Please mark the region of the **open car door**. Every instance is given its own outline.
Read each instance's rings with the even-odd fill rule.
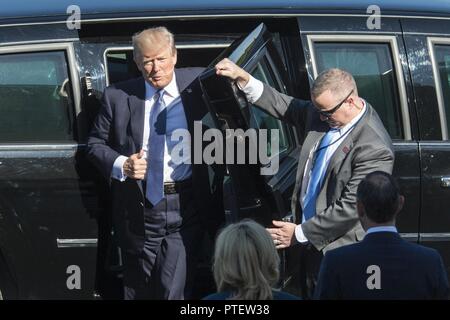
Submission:
[[[229,47],[200,75],[199,79],[204,101],[214,121],[216,129],[220,130],[225,151],[223,156],[227,171],[224,181],[224,204],[227,222],[233,222],[246,218],[254,219],[266,227],[271,226],[274,219],[296,222],[290,211],[290,202],[294,186],[299,148],[298,138],[293,128],[250,104],[235,83],[224,77],[217,76],[214,67],[217,62],[226,57],[260,80],[280,91],[286,93],[284,66],[272,42],[272,38],[264,24],[260,25],[244,38],[236,41]],[[295,248],[281,249],[282,270],[282,278],[285,282],[290,279],[291,271],[298,270],[298,262],[294,262]],[[286,256],[292,256],[291,260]]]

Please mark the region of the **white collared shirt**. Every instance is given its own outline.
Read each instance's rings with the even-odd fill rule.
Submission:
[[[172,80],[164,89],[164,93],[163,100],[167,110],[166,125],[166,133],[164,157],[164,182],[179,181],[184,180],[190,177],[192,172],[191,165],[191,155],[190,142],[183,139],[181,141],[172,141],[171,137],[174,130],[181,129],[188,130],[187,122],[184,110],[176,80],[176,76],[174,72]],[[147,159],[148,146],[150,130],[150,112],[156,101],[155,98],[156,89],[145,81],[145,101],[144,124],[142,150],[145,152],[143,158]],[[123,173],[123,165],[128,157],[121,155],[115,160],[111,177],[123,181],[127,178]],[[182,154],[181,161],[172,161],[171,153],[177,144],[182,144],[183,147],[178,146],[178,150],[187,151]]]
[[[376,227],[372,227],[367,230],[366,234],[381,232],[391,232],[398,233],[398,231],[396,227],[394,226],[380,226]]]

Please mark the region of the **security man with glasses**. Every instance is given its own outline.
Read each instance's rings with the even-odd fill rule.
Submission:
[[[359,182],[368,174],[375,171],[392,172],[394,160],[392,142],[377,113],[368,102],[358,96],[358,91],[353,76],[346,71],[334,68],[326,70],[317,77],[311,89],[311,101],[305,101],[285,95],[256,79],[228,59],[224,59],[216,65],[216,73],[234,80],[252,104],[273,116],[292,125],[305,132],[305,137],[299,158],[295,186],[292,198],[291,208],[298,223],[279,221],[273,221],[273,228],[267,228],[279,250],[299,243],[301,259],[300,268],[300,277],[303,298],[308,299],[312,297],[316,283],[321,260],[326,251],[359,241],[364,237],[365,233],[358,219],[356,204],[356,192]]]

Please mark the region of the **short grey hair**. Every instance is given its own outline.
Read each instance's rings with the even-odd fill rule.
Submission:
[[[353,94],[358,95],[356,83],[352,75],[348,72],[344,70],[336,68],[332,68],[321,72],[315,80],[311,89],[311,94],[313,98],[316,98],[326,91],[328,90],[335,96],[340,98],[344,98],[353,89]]]
[[[141,51],[142,43],[148,43],[150,44],[155,43],[159,43],[163,40],[166,40],[168,45],[172,48],[172,54],[176,54],[176,49],[175,45],[174,36],[166,27],[161,26],[157,27],[154,27],[146,29],[137,33],[133,35],[132,39],[133,49],[133,54],[135,59]]]

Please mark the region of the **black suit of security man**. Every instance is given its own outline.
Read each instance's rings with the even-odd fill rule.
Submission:
[[[449,294],[447,274],[440,255],[436,250],[405,241],[399,235],[395,227],[395,216],[401,210],[403,203],[403,197],[399,196],[395,182],[389,174],[382,172],[375,172],[370,174],[363,180],[358,188],[358,213],[363,227],[368,232],[362,242],[338,248],[327,252],[322,262],[315,294],[315,299],[447,299]],[[389,210],[395,214],[388,214]]]

